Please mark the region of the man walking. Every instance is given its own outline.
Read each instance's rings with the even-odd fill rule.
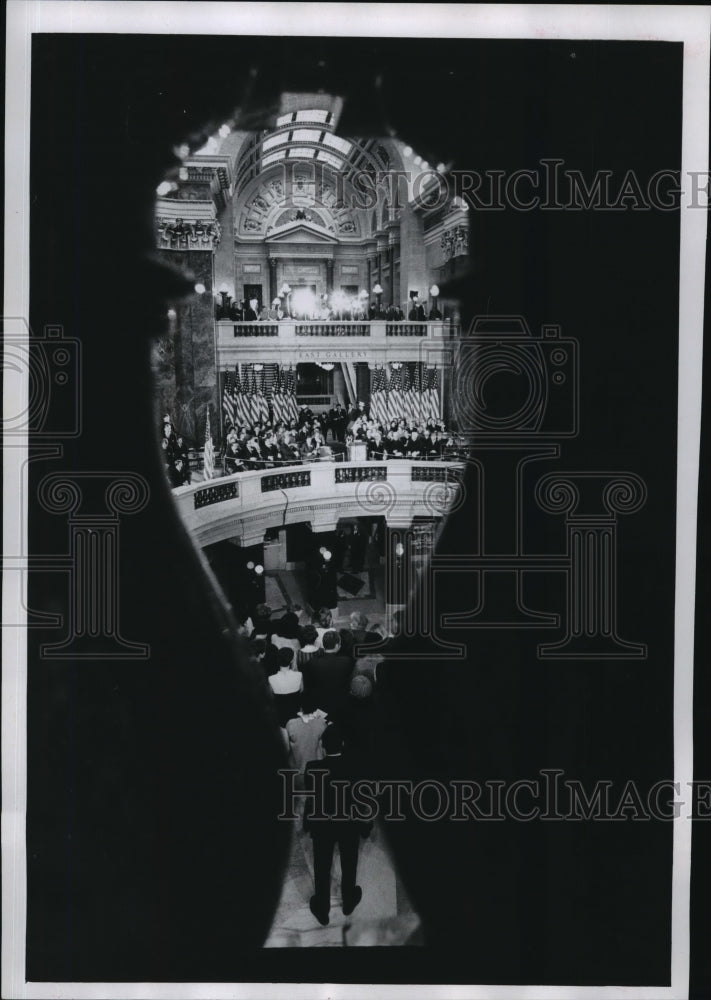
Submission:
[[[304,814],[304,830],[311,835],[313,843],[315,892],[309,903],[311,911],[322,926],[329,924],[332,861],[335,845],[338,843],[341,867],[342,908],[344,915],[349,916],[362,899],[362,888],[356,884],[357,866],[360,836],[366,837],[374,824],[358,820],[351,813],[350,795],[343,795],[345,782],[347,787],[354,778],[349,761],[344,754],[342,734],[336,725],[330,725],[322,734],[321,743],[325,755],[323,759],[310,761],[305,769],[305,786],[307,791],[314,787],[314,797],[307,799]]]

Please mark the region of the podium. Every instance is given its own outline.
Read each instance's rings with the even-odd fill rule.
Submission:
[[[367,444],[362,441],[351,442],[347,447],[348,457],[348,461],[367,461]]]

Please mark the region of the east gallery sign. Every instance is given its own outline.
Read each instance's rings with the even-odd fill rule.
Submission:
[[[299,350],[299,360],[310,361],[320,361],[351,360],[354,358],[368,358],[368,352],[364,350],[344,350],[334,351],[330,350]]]

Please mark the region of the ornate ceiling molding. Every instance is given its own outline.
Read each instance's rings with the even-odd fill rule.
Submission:
[[[336,189],[336,182],[306,164],[292,165],[286,170],[280,167],[254,184],[235,202],[235,241],[267,239],[286,224],[299,221],[314,224],[340,241],[360,241],[365,234],[358,211],[347,206],[350,195]]]

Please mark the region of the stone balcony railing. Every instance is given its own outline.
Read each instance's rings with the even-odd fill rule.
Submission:
[[[391,322],[382,320],[364,321],[306,321],[284,320],[279,322],[263,321],[243,323],[222,319],[217,321],[217,344],[221,362],[227,364],[236,361],[277,361],[284,353],[301,354],[304,350],[322,353],[334,349],[336,360],[353,359],[384,360],[386,354],[390,360],[411,359],[413,349],[426,349],[429,343],[434,351],[458,334],[458,327],[448,321],[413,322],[409,321]],[[430,363],[438,363],[434,357]]]
[[[464,467],[456,462],[411,461],[403,459],[385,462],[371,461],[338,463],[324,462],[244,472],[177,488],[172,491],[182,519],[200,547],[235,536],[246,546],[261,543],[267,529],[307,521],[311,522],[314,531],[335,530],[340,517],[384,516],[389,525],[408,526],[414,517],[442,517],[457,499]]]

